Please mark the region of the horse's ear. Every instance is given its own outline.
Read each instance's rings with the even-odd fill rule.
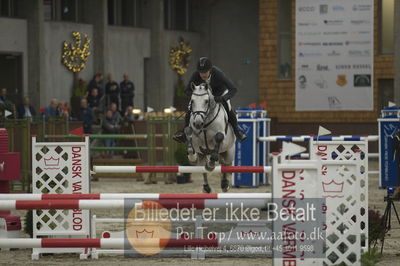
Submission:
[[[192,81],[190,85],[192,90],[193,92],[195,88],[195,86],[194,81],[193,83]]]

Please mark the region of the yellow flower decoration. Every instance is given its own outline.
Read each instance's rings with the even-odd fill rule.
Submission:
[[[179,75],[184,75],[187,71],[190,59],[190,55],[192,51],[192,48],[188,42],[184,41],[184,39],[180,38],[179,42],[176,46],[172,46],[170,49],[169,56],[169,64],[174,71]]]
[[[65,40],[63,43],[62,63],[72,72],[79,72],[85,68],[88,58],[90,54],[90,40],[87,34],[84,34],[85,41],[82,48],[81,32],[73,32],[72,35],[74,42],[69,45]]]

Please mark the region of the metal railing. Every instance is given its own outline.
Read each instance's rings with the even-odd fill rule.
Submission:
[[[32,173],[31,166],[32,155],[31,148],[31,136],[36,135],[38,141],[70,141],[82,139],[84,137],[69,134],[70,129],[82,126],[80,121],[70,121],[65,117],[48,118],[46,119],[41,116],[23,119],[5,119],[2,121],[5,128],[7,129],[9,137],[9,152],[19,152],[21,160],[21,180],[12,182],[11,186],[11,190],[17,192],[29,192],[31,188]],[[147,153],[147,160],[146,164],[155,165],[159,164],[172,165],[176,164],[174,155],[177,145],[172,139],[172,136],[182,122],[181,116],[173,114],[165,115],[146,115],[144,122],[146,125],[144,131],[139,134],[93,134],[89,135],[90,139],[95,140],[113,139],[121,141],[129,140],[133,140],[132,146],[130,145],[111,147],[107,147],[91,145],[90,149],[93,153],[106,151],[127,152],[143,152]],[[176,177],[166,172],[162,177],[170,181]],[[140,147],[137,141],[141,142]],[[145,140],[145,145],[142,144]]]

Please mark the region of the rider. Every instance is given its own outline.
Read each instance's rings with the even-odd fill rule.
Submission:
[[[236,137],[240,141],[244,141],[247,137],[241,130],[238,126],[237,119],[235,113],[231,108],[230,99],[237,93],[237,89],[234,85],[231,80],[229,80],[221,70],[215,66],[213,66],[210,60],[206,57],[201,57],[197,64],[197,71],[193,73],[193,74],[185,90],[185,94],[190,98],[192,93],[191,83],[193,82],[195,85],[199,85],[205,82],[209,84],[212,90],[213,95],[216,102],[222,103],[228,115],[228,122],[231,124]],[[181,131],[176,132],[173,139],[179,142],[186,142],[186,137],[182,129]],[[185,119],[185,128],[189,126],[190,116],[191,110],[189,109],[186,114]]]

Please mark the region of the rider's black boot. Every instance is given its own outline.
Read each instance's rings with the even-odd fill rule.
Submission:
[[[186,115],[185,116],[185,124],[183,128],[175,133],[173,137],[174,140],[180,143],[186,143],[187,139],[186,140],[186,136],[184,132],[184,128],[188,127],[189,126],[190,118],[190,111],[187,111]]]
[[[248,138],[247,137],[243,131],[239,128],[236,116],[233,110],[232,110],[228,112],[228,120],[231,125],[232,125],[233,130],[236,137],[241,143],[243,141]]]

